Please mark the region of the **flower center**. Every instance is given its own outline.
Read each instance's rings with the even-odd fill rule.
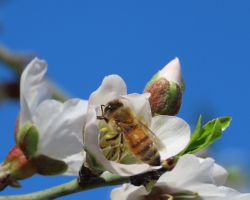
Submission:
[[[129,148],[127,145],[127,142],[124,136],[123,132],[120,132],[112,126],[111,126],[103,120],[99,122],[100,138],[100,147],[103,151],[103,155],[109,160],[120,163],[125,164],[130,164],[141,163],[141,162],[134,154]]]
[[[100,134],[100,147],[103,151],[104,156],[109,160],[121,163],[126,164],[138,163],[138,159],[131,153],[125,144],[121,143],[121,137],[119,133],[114,134],[107,125],[107,123],[103,121],[102,120],[99,124]],[[119,153],[122,152],[122,154]]]

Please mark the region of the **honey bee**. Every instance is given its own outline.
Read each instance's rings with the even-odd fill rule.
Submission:
[[[113,136],[105,140],[110,143],[119,140],[119,153],[118,157],[117,162],[119,162],[126,147],[127,149],[134,154],[134,156],[142,162],[154,166],[160,166],[160,157],[159,150],[163,150],[166,151],[166,147],[157,136],[140,121],[136,118],[134,114],[130,108],[124,106],[124,104],[119,100],[115,99],[115,100],[109,102],[105,105],[101,105],[102,116],[97,116],[97,119],[105,121],[108,125],[108,127],[111,132]]]

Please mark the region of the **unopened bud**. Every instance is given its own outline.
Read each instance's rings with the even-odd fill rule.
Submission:
[[[151,93],[149,100],[151,107],[152,114],[153,116],[158,115],[175,115],[179,112],[182,102],[182,97],[184,90],[184,81],[182,77],[181,68],[180,63],[178,58],[176,58],[169,63],[150,80],[147,84],[145,88],[144,93],[147,92]]]

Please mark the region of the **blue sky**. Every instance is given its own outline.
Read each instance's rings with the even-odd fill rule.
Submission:
[[[250,30],[249,26],[250,16],[249,8],[250,2],[245,0],[239,1],[159,1],[61,1],[57,0],[51,1],[12,0],[0,2],[0,19],[2,26],[0,33],[2,44],[15,51],[35,53],[40,59],[45,59],[48,64],[48,76],[73,97],[87,99],[92,92],[98,88],[105,76],[112,74],[118,74],[125,80],[129,93],[135,92],[139,93],[143,91],[145,85],[153,75],[175,57],[179,58],[182,66],[182,70],[186,85],[182,108],[178,116],[182,118],[189,123],[193,130],[199,115],[203,114],[203,123],[218,116],[229,116],[233,118],[231,125],[224,133],[223,137],[213,145],[209,153],[217,162],[225,166],[239,165],[244,173],[249,163],[249,146],[250,134],[249,125],[250,98],[248,94],[250,82],[249,76],[250,50]],[[0,106],[1,145],[0,160],[4,160],[7,153],[14,145],[13,133],[15,118],[19,110],[19,104],[15,102],[3,102]],[[37,175],[27,180],[21,181],[23,188],[19,190],[8,188],[0,195],[28,193],[36,191],[67,182],[76,177],[42,177]],[[109,199],[110,188],[105,188],[77,194],[60,199],[82,198],[90,196],[99,199],[98,195],[104,199]],[[7,80],[13,78],[14,73],[0,65],[0,80]]]

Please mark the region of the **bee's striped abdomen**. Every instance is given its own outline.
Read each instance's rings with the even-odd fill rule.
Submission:
[[[129,132],[126,132],[124,135],[126,139],[126,142],[128,146],[135,156],[143,162],[148,164],[151,165],[156,166],[160,165],[160,155],[157,148],[156,148],[151,139],[148,135],[149,134],[145,133],[143,129],[139,128],[139,126],[136,126],[134,130]]]

